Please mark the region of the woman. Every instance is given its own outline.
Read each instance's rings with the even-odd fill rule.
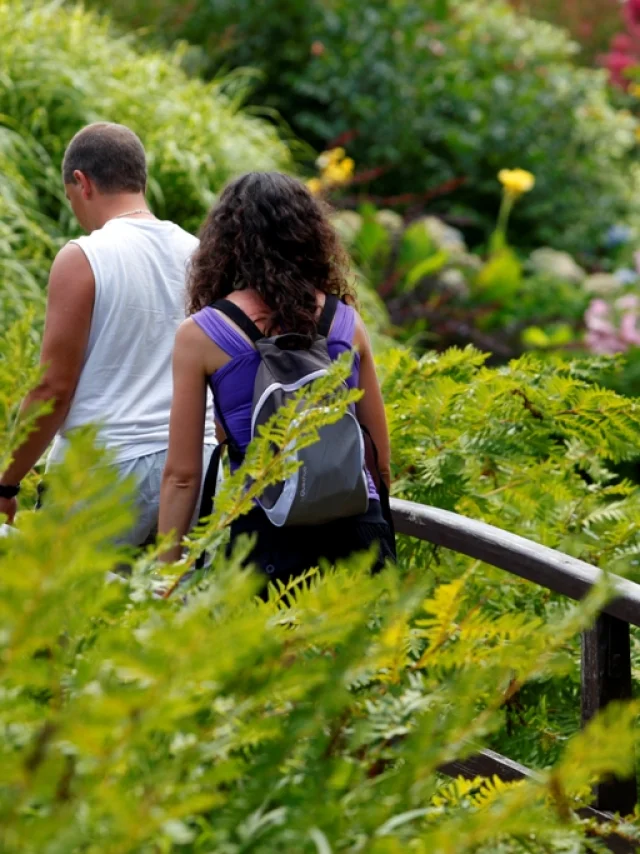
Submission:
[[[259,506],[231,525],[231,541],[244,532],[257,534],[257,544],[250,558],[271,577],[284,580],[318,564],[321,557],[333,561],[378,542],[378,568],[395,555],[394,535],[384,513],[390,478],[390,449],[385,413],[369,340],[364,324],[352,305],[354,296],[346,280],[346,257],[319,203],[299,181],[278,173],[249,173],[227,186],[203,226],[200,245],[192,260],[188,290],[188,318],[178,330],[174,353],[174,393],[170,424],[170,443],[161,492],[159,533],[177,532],[179,542],[188,530],[198,499],[202,473],[202,449],[207,384],[214,391],[217,437],[224,438],[223,424],[237,453],[246,451],[250,438],[253,389],[260,357],[249,336],[227,316],[211,306],[222,297],[236,305],[263,334],[272,335],[284,330],[314,337],[327,295],[340,297],[327,340],[331,359],[352,348],[356,351],[350,384],[365,390],[355,413],[377,452],[377,465],[371,443],[367,454],[369,509],[364,514],[316,526],[275,528]],[[179,559],[179,545],[164,554],[166,561]]]

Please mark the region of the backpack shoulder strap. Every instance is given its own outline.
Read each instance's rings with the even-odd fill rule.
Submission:
[[[213,450],[205,476],[203,486],[198,520],[198,524],[202,523],[212,515],[214,508],[214,501],[218,483],[218,477],[221,461],[222,452],[225,446],[230,447],[228,437],[222,442],[217,444]],[[195,565],[195,569],[202,569],[206,563],[207,553],[203,552],[197,559]]]
[[[255,343],[265,337],[239,306],[227,299],[220,299],[211,306],[225,315],[234,323]],[[318,334],[323,337],[328,337],[339,303],[338,297],[333,294],[327,294],[325,301],[317,326]]]
[[[339,302],[339,300],[337,296],[333,294],[327,294],[325,300],[324,306],[320,315],[317,327],[318,334],[323,337],[328,338],[333,320],[337,310]]]
[[[255,324],[253,323],[242,309],[234,303],[226,299],[220,299],[213,304],[212,308],[219,311],[225,315],[245,333],[254,344],[265,337]]]
[[[395,530],[390,503],[390,497],[388,489],[380,471],[378,451],[369,429],[360,423],[360,427],[363,433],[369,441],[372,450],[378,481],[375,485],[378,492],[382,514],[390,529],[393,537],[395,540]]]

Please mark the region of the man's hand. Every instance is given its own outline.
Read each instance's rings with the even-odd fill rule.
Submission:
[[[7,516],[7,524],[13,524],[17,509],[17,499],[13,498],[9,499],[5,498],[0,498],[0,516]]]

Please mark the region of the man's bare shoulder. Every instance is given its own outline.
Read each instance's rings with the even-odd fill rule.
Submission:
[[[49,280],[49,288],[61,286],[84,288],[89,287],[93,289],[95,285],[94,275],[90,264],[85,254],[78,244],[69,241],[57,254],[51,268]]]

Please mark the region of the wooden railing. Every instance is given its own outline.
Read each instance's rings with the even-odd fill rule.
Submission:
[[[480,560],[574,600],[581,600],[602,575],[600,570],[582,561],[487,524],[448,511],[393,498],[391,504],[396,531]],[[614,575],[616,596],[607,605],[593,628],[583,633],[581,663],[581,715],[583,724],[611,701],[632,698],[630,639],[630,625],[640,626],[640,585]],[[449,775],[470,777],[495,775],[506,781],[536,776],[536,772],[492,751],[482,750],[467,759],[450,763],[440,770]],[[636,775],[627,779],[614,779],[599,785],[595,793],[594,807],[582,811],[600,820],[607,820],[614,811],[626,816],[633,811],[638,800]],[[617,836],[607,840],[610,850],[622,853],[635,851],[635,846]]]

